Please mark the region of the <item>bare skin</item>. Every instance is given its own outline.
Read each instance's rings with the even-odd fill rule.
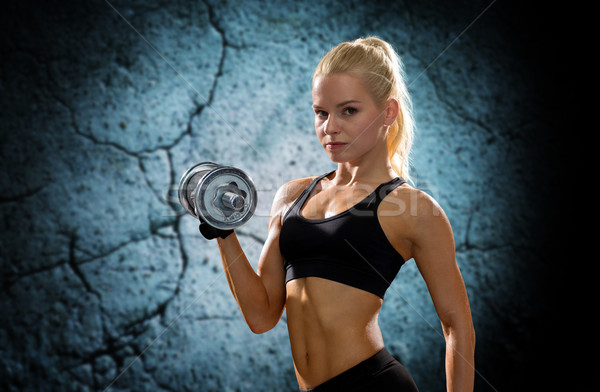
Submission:
[[[262,333],[276,326],[285,308],[293,358],[299,387],[305,389],[312,388],[370,357],[385,346],[377,320],[383,300],[373,294],[339,283],[315,277],[296,279],[285,284],[284,261],[279,248],[279,235],[284,214],[314,177],[290,181],[279,188],[272,206],[268,235],[255,272],[245,256],[234,233],[225,239],[217,239],[229,285],[246,321],[253,332]],[[375,104],[358,79],[348,75],[334,75],[315,79],[313,98],[317,136],[331,160],[339,164],[336,172],[319,182],[300,212],[307,219],[318,219],[335,215],[355,205],[382,183],[396,177],[387,159],[385,132],[397,114],[397,102],[391,99],[382,107]],[[440,206],[428,195],[405,184],[390,193],[379,206],[378,218],[386,237],[406,261],[413,258],[426,283],[441,323],[446,340],[447,391],[473,391],[475,340],[466,290],[455,259],[453,235],[447,218]],[[341,147],[331,148],[330,142],[339,142]]]

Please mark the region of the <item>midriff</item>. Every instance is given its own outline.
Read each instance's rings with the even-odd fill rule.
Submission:
[[[286,304],[287,322],[295,370],[300,388],[305,389],[313,388],[372,356],[384,347],[383,340],[378,324],[378,316],[382,303],[382,299],[371,293],[336,282],[316,277],[309,277],[289,281],[286,286],[287,295]]]

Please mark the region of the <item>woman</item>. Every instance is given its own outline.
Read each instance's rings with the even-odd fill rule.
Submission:
[[[439,205],[428,195],[408,185],[408,156],[412,135],[410,102],[402,75],[400,60],[389,44],[373,36],[340,44],[331,50],[318,64],[313,77],[313,104],[317,137],[331,160],[337,163],[337,170],[318,176],[290,181],[279,189],[273,202],[267,237],[255,272],[246,258],[233,231],[220,232],[201,223],[201,230],[208,239],[216,236],[229,285],[246,321],[253,332],[262,333],[274,328],[285,309],[294,365],[300,390],[327,391],[416,391],[417,387],[407,370],[386,351],[377,320],[385,292],[405,260],[414,259],[426,283],[442,325],[446,341],[447,391],[472,391],[474,380],[474,333],[466,290],[456,262],[453,236],[449,222]]]

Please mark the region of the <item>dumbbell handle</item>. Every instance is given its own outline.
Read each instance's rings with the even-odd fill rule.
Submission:
[[[235,210],[237,211],[242,210],[244,206],[245,200],[241,195],[231,192],[225,192],[221,198],[221,200],[225,206]]]

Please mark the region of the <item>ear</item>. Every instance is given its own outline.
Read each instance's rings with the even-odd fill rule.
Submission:
[[[399,113],[399,105],[398,101],[394,98],[391,98],[386,101],[385,108],[385,112],[384,125],[387,126],[391,126],[395,121]]]

